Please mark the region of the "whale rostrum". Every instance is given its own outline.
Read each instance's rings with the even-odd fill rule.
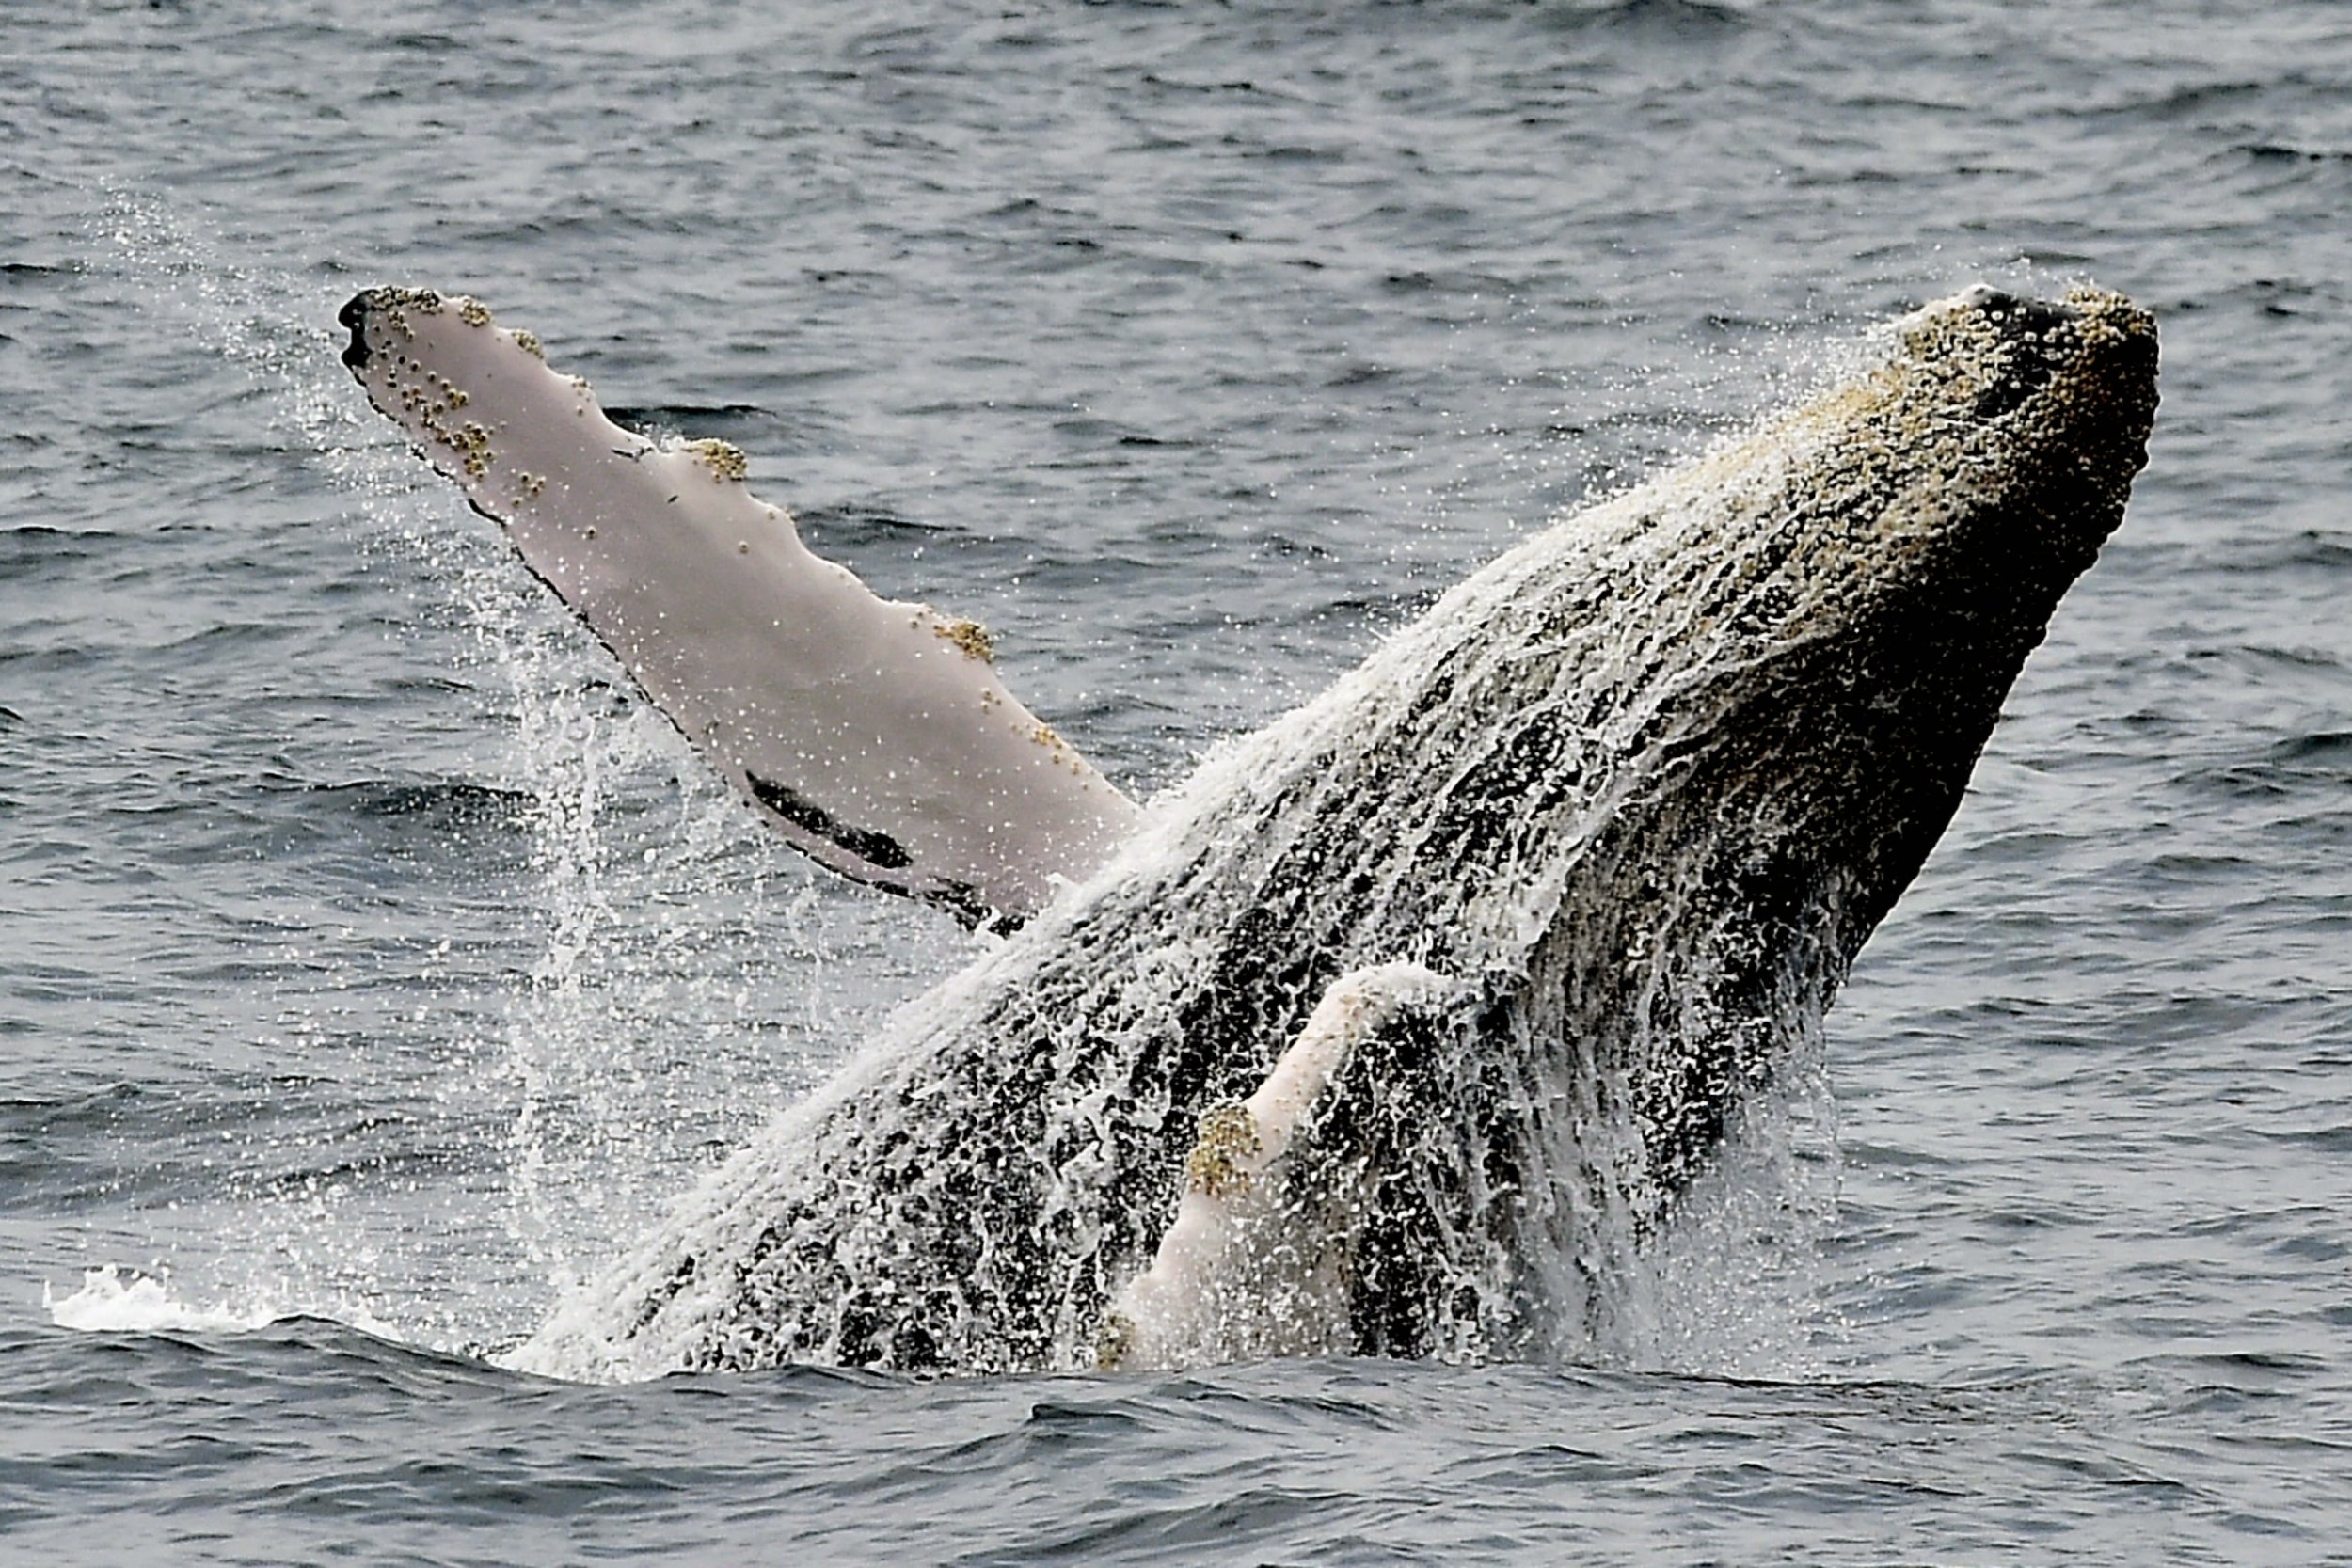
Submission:
[[[1024,737],[1028,719],[939,619],[873,599],[742,491],[734,456],[628,436],[469,300],[375,290],[346,307],[355,367],[372,396],[485,512],[774,824],[825,863],[980,917],[1025,916],[1019,931],[901,1013],[833,1080],[689,1195],[660,1229],[559,1307],[517,1359],[569,1375],[623,1376],[807,1360],[915,1370],[1152,1365],[1285,1353],[1540,1356],[1570,1339],[1802,1038],[1948,821],[2024,660],[2122,515],[2157,404],[2154,322],[2122,296],[2083,287],[2051,302],[1973,289],[1882,328],[1863,371],[1742,439],[1535,533],[1449,593],[1317,700],[1216,753],[1140,814],[1073,753]],[[874,784],[882,744],[921,749],[895,789]]]

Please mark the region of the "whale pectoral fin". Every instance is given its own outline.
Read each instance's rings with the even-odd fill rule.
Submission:
[[[477,510],[500,522],[526,562],[612,650],[655,704],[785,838],[828,867],[869,884],[945,905],[968,919],[1026,915],[1044,904],[1057,878],[1081,879],[1133,832],[1138,809],[1006,689],[994,672],[990,638],[977,624],[878,597],[849,571],[808,551],[787,513],[748,492],[744,454],[717,440],[660,444],[612,424],[582,380],[551,371],[531,334],[501,328],[478,301],[412,290],[373,289],[354,297],[340,313],[351,338],[342,356],[373,402]]]
[[[1397,1082],[1389,1063],[1415,1037],[1445,1025],[1457,1009],[1465,989],[1419,964],[1397,963],[1349,973],[1328,988],[1300,1033],[1249,1099],[1209,1106],[1185,1163],[1179,1208],[1149,1267],[1121,1291],[1105,1315],[1097,1357],[1104,1369],[1163,1368],[1209,1362],[1345,1353],[1356,1347],[1355,1304],[1358,1241],[1391,1138],[1378,1131],[1409,1109],[1377,1101]]]

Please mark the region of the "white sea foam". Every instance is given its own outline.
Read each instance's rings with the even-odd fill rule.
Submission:
[[[53,1284],[43,1281],[42,1303],[55,1325],[87,1333],[150,1333],[175,1330],[246,1332],[262,1327],[282,1316],[274,1307],[220,1302],[205,1306],[179,1298],[168,1278],[106,1265],[84,1270],[81,1289],[59,1298]]]
[[[80,1289],[60,1297],[54,1283],[43,1280],[42,1304],[55,1326],[88,1333],[149,1334],[173,1332],[247,1333],[294,1317],[324,1318],[381,1338],[403,1342],[408,1338],[360,1302],[345,1298],[310,1301],[264,1289],[245,1292],[225,1292],[211,1299],[195,1299],[175,1283],[168,1270],[152,1274],[110,1263],[85,1269]]]

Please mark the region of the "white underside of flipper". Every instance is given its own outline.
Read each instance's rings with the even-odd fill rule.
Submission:
[[[500,521],[527,562],[612,650],[654,702],[787,839],[822,863],[861,881],[946,905],[973,919],[1033,913],[1060,879],[1082,879],[1133,832],[1138,808],[1008,692],[994,673],[987,635],[972,623],[876,596],[852,573],[808,551],[787,513],[748,492],[741,452],[714,440],[660,445],[607,420],[584,381],[549,370],[531,335],[504,330],[472,299],[387,288],[358,295],[342,312],[354,339],[344,356],[373,403],[479,510]]]
[[[1353,1054],[1406,1008],[1442,1005],[1461,988],[1420,964],[1392,963],[1347,974],[1327,990],[1297,1037],[1248,1101],[1214,1105],[1202,1114],[1200,1136],[1186,1162],[1183,1197],[1151,1265],[1121,1291],[1105,1317],[1098,1360],[1104,1369],[1150,1369],[1344,1353],[1353,1346],[1349,1269],[1366,1185],[1375,1173],[1361,1158],[1327,1157],[1306,1169],[1299,1156]]]

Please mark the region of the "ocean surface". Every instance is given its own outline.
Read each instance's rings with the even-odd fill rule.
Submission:
[[[2352,1563],[2352,8],[2328,5],[1655,0],[1303,5],[193,4],[11,3],[0,18],[0,1562],[110,1563]],[[1950,833],[1864,956],[1826,1033],[1658,1255],[1622,1336],[1572,1365],[1286,1362],[1160,1375],[919,1380],[823,1370],[599,1387],[522,1376],[499,1361],[560,1295],[986,938],[820,875],[764,833],[481,520],[409,456],[336,361],[339,302],[378,281],[473,292],[644,422],[747,448],[755,487],[880,590],[979,617],[1025,701],[1140,793],[1319,689],[1452,582],[1546,519],[1738,431],[1832,374],[1865,325],[1978,280],[2044,293],[2087,277],[2153,307],[2164,332],[2164,406],[2128,518],[2026,669]]]

